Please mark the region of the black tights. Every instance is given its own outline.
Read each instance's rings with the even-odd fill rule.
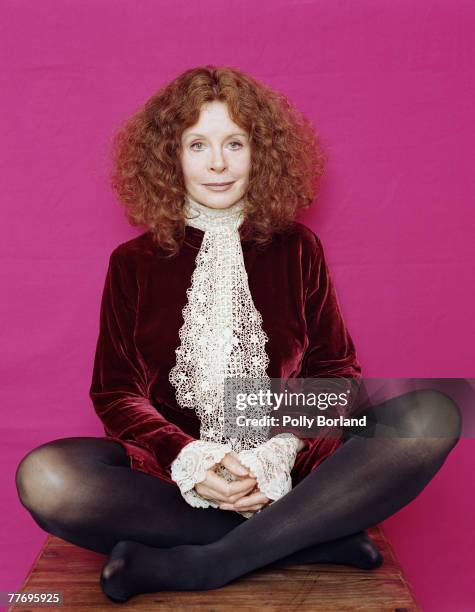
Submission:
[[[363,530],[384,520],[415,498],[439,470],[459,437],[461,429],[460,410],[449,397],[436,391],[425,390],[401,395],[372,408],[377,419],[396,428],[402,437],[351,437],[324,462],[283,497],[248,520],[237,513],[212,508],[195,510],[184,501],[177,487],[147,474],[131,470],[124,448],[113,441],[95,438],[71,438],[55,440],[30,451],[17,467],[16,480],[20,500],[43,529],[79,546],[110,555],[100,577],[103,590],[113,601],[125,601],[135,594],[165,590],[201,590],[217,588],[253,570],[270,564],[281,565],[324,562],[345,563],[368,568],[379,566],[383,559]],[[443,437],[426,437],[435,431],[443,432]]]

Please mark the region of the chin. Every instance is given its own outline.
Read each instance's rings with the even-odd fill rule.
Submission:
[[[190,196],[194,199],[206,206],[211,208],[224,209],[230,207],[242,198],[244,194],[221,193],[217,192],[214,194],[210,194],[207,190],[207,192],[203,194],[198,197]]]
[[[203,202],[205,205],[211,208],[221,209],[225,209],[228,208],[238,201],[234,199],[224,202],[217,202],[206,200],[208,201]]]

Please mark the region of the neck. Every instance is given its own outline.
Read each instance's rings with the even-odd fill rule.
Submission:
[[[212,208],[200,203],[195,200],[188,194],[186,194],[185,203],[186,224],[195,227],[204,231],[213,230],[228,229],[237,230],[244,220],[244,210],[246,201],[244,197],[225,209],[216,208]]]

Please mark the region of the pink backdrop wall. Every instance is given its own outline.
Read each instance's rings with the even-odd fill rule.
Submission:
[[[462,0],[380,2],[331,0],[218,1],[86,0],[27,2],[0,2],[0,49],[2,208],[1,274],[2,368],[2,510],[1,549],[8,562],[1,563],[0,590],[18,589],[45,536],[17,501],[13,478],[16,465],[28,449],[54,438],[78,435],[103,435],[87,395],[98,328],[99,301],[109,253],[114,246],[140,232],[129,227],[108,185],[109,141],[114,128],[163,84],[185,69],[205,63],[231,65],[244,70],[284,93],[313,120],[331,157],[319,207],[302,217],[323,239],[347,323],[368,376],[475,377],[474,346],[474,136],[474,3]],[[470,610],[475,608],[472,586],[475,540],[472,522],[475,506],[471,475],[475,451],[473,440],[461,440],[438,475],[415,501],[384,523],[424,611]]]

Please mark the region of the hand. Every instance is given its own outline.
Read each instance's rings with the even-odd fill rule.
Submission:
[[[247,494],[243,496],[237,501],[234,503],[223,502],[219,507],[224,510],[240,511],[247,512],[258,512],[272,501],[260,490],[258,485],[256,483],[256,487]],[[307,442],[303,440],[299,439],[296,451],[297,453],[307,447]],[[255,478],[255,474],[250,470],[249,475]]]
[[[255,488],[257,481],[254,475],[251,476],[248,469],[242,465],[237,456],[232,452],[226,454],[220,463],[231,473],[238,479],[233,482],[229,482],[222,477],[215,473],[214,468],[220,464],[216,464],[206,471],[206,479],[196,484],[194,488],[201,497],[217,502],[222,502],[232,504],[241,498],[247,495]]]
[[[257,484],[255,487],[249,494],[241,497],[235,504],[225,503],[220,504],[220,509],[225,510],[229,510],[241,512],[257,512],[270,503],[271,500],[261,492]],[[255,475],[250,471],[250,476],[255,477]]]

